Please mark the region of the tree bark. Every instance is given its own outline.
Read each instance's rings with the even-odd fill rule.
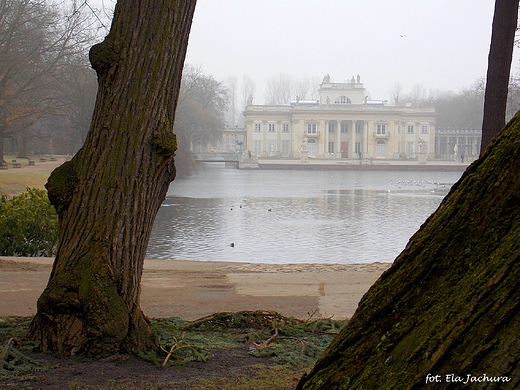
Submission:
[[[515,33],[517,28],[517,24],[519,0],[496,0],[494,15],[492,26],[492,33],[488,64],[482,130],[481,154],[490,143],[493,137],[504,127],[505,123],[510,72],[513,53]]]
[[[446,389],[457,388],[462,384],[450,381],[450,373],[465,380],[468,376],[506,378],[499,382],[470,382],[471,389],[517,389],[520,385],[520,346],[518,338],[520,329],[520,169],[520,112],[498,136],[480,158],[468,168],[435,212],[412,238],[389,270],[383,274],[363,298],[353,317],[320,358],[309,375],[300,381],[297,389]],[[429,373],[433,382],[426,382]]]
[[[65,163],[52,173],[46,186],[52,203],[57,209],[60,219],[60,243],[49,282],[38,301],[38,310],[30,328],[30,335],[39,343],[42,350],[50,349],[70,354],[82,351],[95,356],[106,356],[119,352],[155,349],[157,345],[140,306],[140,284],[146,248],[156,214],[175,175],[174,158],[176,140],[172,130],[187,42],[196,0],[126,0],[117,2],[111,30],[103,42],[92,47],[90,57],[93,68],[97,71],[99,87],[91,128],[84,145],[70,162]]]
[[[4,156],[4,147],[5,141],[4,132],[0,127],[0,163],[5,163]]]

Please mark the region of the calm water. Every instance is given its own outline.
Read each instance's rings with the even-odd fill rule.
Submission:
[[[274,263],[335,263],[392,262],[424,221],[438,206],[450,187],[461,176],[461,172],[327,171],[273,171],[241,170],[219,167],[207,167],[191,178],[174,180],[156,219],[146,258]],[[450,185],[438,185],[434,183],[450,183]]]

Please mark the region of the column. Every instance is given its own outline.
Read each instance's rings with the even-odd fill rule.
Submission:
[[[328,137],[328,129],[327,125],[328,121],[323,119],[321,119],[318,123],[318,127],[317,131],[319,132],[319,136],[316,139],[317,145],[317,149],[316,158],[320,158],[320,154],[321,154],[321,159],[325,157],[326,153],[328,153],[328,145],[325,141],[325,137],[329,138]],[[325,144],[321,149],[322,152],[320,153],[320,142],[325,143]],[[326,135],[322,137],[322,135],[324,131]]]
[[[340,120],[336,120],[336,128],[335,147],[335,157],[336,159],[340,159],[342,158],[341,145],[341,141],[342,137],[341,128],[342,121]]]
[[[324,135],[325,143],[324,158],[329,158],[330,156],[328,149],[328,144],[330,136],[329,133],[330,120],[325,120],[325,137]]]
[[[351,119],[350,124],[349,130],[350,138],[350,144],[349,149],[350,149],[348,158],[354,157],[352,158],[358,159],[359,157],[355,149],[356,136],[355,129],[355,121]]]
[[[401,145],[400,158],[404,160],[407,159],[406,148],[406,138],[407,128],[406,123],[401,122],[399,125],[400,126],[401,136]]]
[[[268,157],[267,132],[267,121],[263,121],[262,124],[262,148],[261,155],[258,157]]]
[[[281,158],[282,156],[281,149],[282,151],[281,142],[281,136],[282,128],[281,121],[277,121],[276,124],[275,133],[276,131],[276,138],[275,157],[277,158]]]
[[[372,156],[372,152],[373,151],[369,150],[369,140],[368,136],[369,136],[368,132],[369,128],[369,124],[367,120],[362,120],[363,126],[363,132],[362,130],[363,138],[363,150],[364,158],[370,158],[374,156]]]

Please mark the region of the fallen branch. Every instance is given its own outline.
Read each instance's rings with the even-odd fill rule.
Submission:
[[[311,313],[310,312],[310,316],[303,322],[309,322],[314,316],[318,311],[320,309],[318,308],[316,309]]]
[[[166,351],[161,345],[161,351],[162,349],[167,355],[164,360],[161,366],[164,368],[173,354],[174,353],[182,349],[187,348],[197,348],[201,349],[203,348],[193,345],[182,345],[184,342],[184,335],[183,333],[181,340],[177,340],[173,335],[172,337],[174,341],[174,342],[169,351]]]
[[[13,337],[11,337],[6,343],[1,355],[0,356],[0,367],[2,367],[8,356],[11,345],[11,344],[15,344],[20,345],[20,341]]]
[[[271,337],[264,341],[260,343],[255,343],[255,346],[258,347],[266,346],[271,342],[276,339],[280,340],[284,339],[289,340],[295,340],[299,342],[303,345],[304,347],[308,339],[300,339],[295,337],[285,336],[279,336],[279,330],[276,328],[274,328],[274,333]]]

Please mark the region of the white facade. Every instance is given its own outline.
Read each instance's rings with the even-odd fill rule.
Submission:
[[[253,105],[251,99],[244,112],[247,136],[247,149],[262,158],[300,158],[305,150],[309,158],[348,159],[366,158],[379,159],[418,159],[419,153],[428,158],[434,158],[435,136],[435,108],[422,108],[391,106],[382,101],[367,100],[365,88],[358,77],[344,83],[331,83],[328,74],[320,85],[318,101],[303,101],[297,100],[287,105]]]

